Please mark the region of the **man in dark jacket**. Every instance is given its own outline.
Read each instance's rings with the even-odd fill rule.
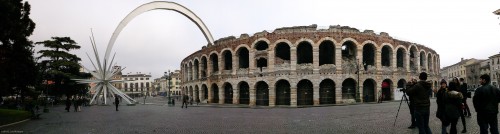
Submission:
[[[419,133],[422,134],[430,134],[432,133],[429,127],[430,104],[430,99],[428,94],[431,89],[431,83],[427,82],[426,83],[427,77],[427,73],[423,72],[419,75],[420,82],[419,80],[415,85],[408,89],[407,90],[407,95],[411,97],[414,102],[413,104],[415,104],[414,108],[414,112],[416,119],[417,126],[419,129]]]
[[[482,86],[477,89],[476,89],[475,93],[473,97],[473,104],[475,109],[477,113],[477,121],[480,128],[480,133],[483,134],[487,134],[488,132],[488,127],[490,128],[490,132],[493,134],[497,134],[499,133],[498,126],[498,121],[497,117],[498,111],[498,105],[500,97],[500,93],[499,89],[490,85],[489,86],[490,80],[490,76],[486,74],[480,76],[480,83]]]
[[[467,103],[467,96],[468,92],[467,90],[468,86],[467,83],[465,83],[463,78],[460,78],[460,83],[461,83],[460,87],[460,91],[464,97],[463,96],[462,104],[463,102],[465,109],[464,107],[463,111],[464,109],[463,114],[469,117],[471,117],[471,113]]]

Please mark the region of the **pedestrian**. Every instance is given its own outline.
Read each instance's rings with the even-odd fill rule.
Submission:
[[[116,111],[120,111],[118,109],[119,103],[119,99],[117,95],[115,95],[115,102],[114,102],[116,109]]]
[[[436,117],[440,120],[442,124],[441,128],[442,134],[446,134],[447,132],[447,127],[449,124],[447,119],[445,115],[446,115],[445,110],[445,102],[444,97],[445,99],[445,94],[446,94],[448,90],[447,85],[447,83],[443,78],[440,83],[440,88],[437,92],[436,90],[436,100],[437,106]]]
[[[66,110],[68,112],[70,112],[71,102],[71,100],[72,102],[71,97],[68,96],[66,99],[66,103],[65,101],[66,105],[65,111]]]
[[[463,115],[461,110],[462,102],[463,95],[457,90],[460,84],[454,81],[449,83],[448,90],[445,95],[444,98],[445,105],[445,109],[447,124],[451,124],[450,129],[450,134],[457,134],[457,128],[456,126],[458,122],[458,118],[460,117],[464,118],[460,115]],[[463,134],[466,129],[465,130],[465,125],[463,132],[462,130]]]
[[[188,96],[184,94],[182,98],[182,104],[181,108],[183,108],[185,106],[187,108],[189,97]]]
[[[83,104],[83,96],[79,96],[81,97],[78,97],[77,104],[77,111],[80,112],[81,110],[81,108]]]
[[[201,100],[197,98],[196,100],[196,104],[199,105],[200,101]]]
[[[409,96],[408,95],[409,107],[411,124],[408,128],[411,129],[416,128],[416,117],[414,113],[415,100],[413,98],[415,97]],[[413,78],[408,82],[407,86],[406,84],[406,89],[403,90],[404,94],[405,93],[407,89],[408,89],[414,85],[416,84],[417,80]]]
[[[486,74],[482,75],[481,74],[479,81],[482,86],[476,89],[473,98],[473,104],[475,109],[477,113],[477,122],[480,128],[480,134],[486,134],[488,133],[488,129],[489,127],[491,133],[493,134],[497,134],[499,133],[498,126],[498,121],[497,117],[498,111],[498,105],[500,97],[500,93],[499,89],[495,87],[490,85],[490,76]]]
[[[414,107],[414,112],[416,119],[417,126],[419,129],[419,133],[422,134],[430,134],[432,133],[429,127],[430,104],[430,99],[428,94],[429,90],[433,90],[431,88],[431,83],[426,81],[427,79],[427,73],[423,72],[419,74],[419,81],[414,85],[411,88],[407,89],[407,94],[413,98],[415,106]]]
[[[462,133],[466,133],[467,132],[466,125],[465,116],[463,110],[464,109],[463,98],[466,98],[464,97],[463,96],[461,103],[459,105],[460,113],[459,111],[459,116],[460,116],[463,127]],[[459,92],[461,92],[462,96],[463,95],[465,94],[462,94],[461,89],[461,85],[458,78],[456,77],[453,78],[453,84],[454,82],[456,86],[451,90],[453,90]]]
[[[467,98],[470,97],[467,89],[468,87],[467,83],[465,83],[463,78],[460,78],[460,84],[461,82],[460,89],[460,90],[462,94],[464,99],[463,100],[464,108],[463,112],[467,117],[471,117],[471,114],[470,109],[467,103]]]
[[[78,96],[75,96],[72,101],[74,106],[74,112],[77,112],[78,110],[78,101],[77,103],[78,99]]]

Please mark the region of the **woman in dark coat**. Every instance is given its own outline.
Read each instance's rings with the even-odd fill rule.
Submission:
[[[456,126],[462,110],[461,109],[461,104],[463,96],[458,90],[458,83],[452,82],[450,82],[449,85],[448,91],[445,95],[444,97],[445,107],[445,114],[447,122],[447,123],[451,123],[450,134],[457,134],[457,131]]]
[[[463,99],[462,97],[462,101],[459,106],[460,106],[459,108],[462,112],[460,112],[460,117],[462,122],[463,128],[462,133],[466,133],[467,131],[466,127],[465,114],[463,112],[463,108],[462,105],[464,105],[463,102],[464,97]],[[452,90],[457,91],[462,93],[460,87],[460,83],[458,78],[456,77],[454,77],[453,80],[453,82],[457,85],[455,89]],[[465,97],[465,96],[463,93],[462,95]]]
[[[446,93],[447,93],[448,88],[447,87],[447,83],[444,79],[440,81],[441,86],[440,89],[437,91],[436,96],[437,108],[436,117],[439,118],[442,123],[442,134],[446,134],[447,132],[447,127],[449,124],[446,119],[445,112],[445,102],[444,98]]]

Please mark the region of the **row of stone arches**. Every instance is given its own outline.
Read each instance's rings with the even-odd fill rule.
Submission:
[[[185,93],[192,97],[197,101],[208,103],[231,104],[239,104],[261,106],[277,106],[281,105],[294,106],[321,105],[344,103],[344,102],[349,100],[354,101],[358,99],[364,102],[374,102],[380,99],[387,100],[394,100],[393,93],[396,88],[404,88],[406,81],[405,79],[399,79],[395,86],[392,79],[384,79],[380,85],[373,79],[369,78],[364,80],[360,85],[360,90],[356,92],[357,87],[356,80],[349,78],[343,80],[341,84],[337,84],[334,80],[328,78],[323,80],[316,86],[314,86],[312,81],[305,79],[298,81],[296,85],[292,85],[287,79],[281,79],[271,84],[265,81],[254,82],[252,86],[247,81],[241,81],[236,84],[234,89],[232,83],[226,82],[222,84],[213,83],[208,86],[208,84],[201,84],[200,89],[197,85],[184,87]],[[361,95],[356,96],[357,92]]]
[[[211,51],[208,55],[202,53],[200,57],[196,57],[183,62],[181,67],[184,75],[184,81],[194,80],[223,72],[231,72],[241,69],[245,69],[266,68],[270,65],[293,64],[299,65],[304,64],[311,64],[315,66],[329,65],[346,66],[358,64],[363,65],[363,70],[375,70],[375,68],[382,68],[404,70],[408,70],[412,72],[424,72],[437,73],[439,69],[439,56],[434,53],[424,49],[418,49],[417,45],[411,45],[407,48],[401,44],[394,48],[391,44],[385,43],[378,45],[372,41],[366,41],[360,45],[353,39],[348,38],[341,43],[337,43],[332,39],[325,39],[317,43],[305,39],[299,42],[295,45],[286,40],[277,40],[270,48],[269,43],[265,38],[255,42],[252,48],[244,44],[239,46],[234,50],[230,48],[223,49],[219,52],[215,51]],[[312,62],[317,60],[318,63]],[[290,61],[297,61],[293,63]]]

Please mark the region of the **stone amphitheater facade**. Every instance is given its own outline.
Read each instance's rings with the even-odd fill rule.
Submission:
[[[412,78],[417,78],[419,72],[425,72],[429,74],[428,80],[432,81],[433,88],[437,88],[439,69],[439,55],[433,50],[425,46],[393,38],[384,32],[377,34],[370,30],[361,32],[357,29],[345,26],[331,26],[327,29],[318,29],[316,25],[304,26],[277,28],[272,32],[263,31],[253,35],[243,34],[238,38],[232,36],[220,39],[191,54],[181,61],[182,84],[182,92],[202,103],[234,104],[254,106],[287,106],[294,107],[336,104],[346,104],[360,102],[374,102],[380,99],[389,100],[395,100],[394,93],[399,88],[404,87],[405,83]]]

